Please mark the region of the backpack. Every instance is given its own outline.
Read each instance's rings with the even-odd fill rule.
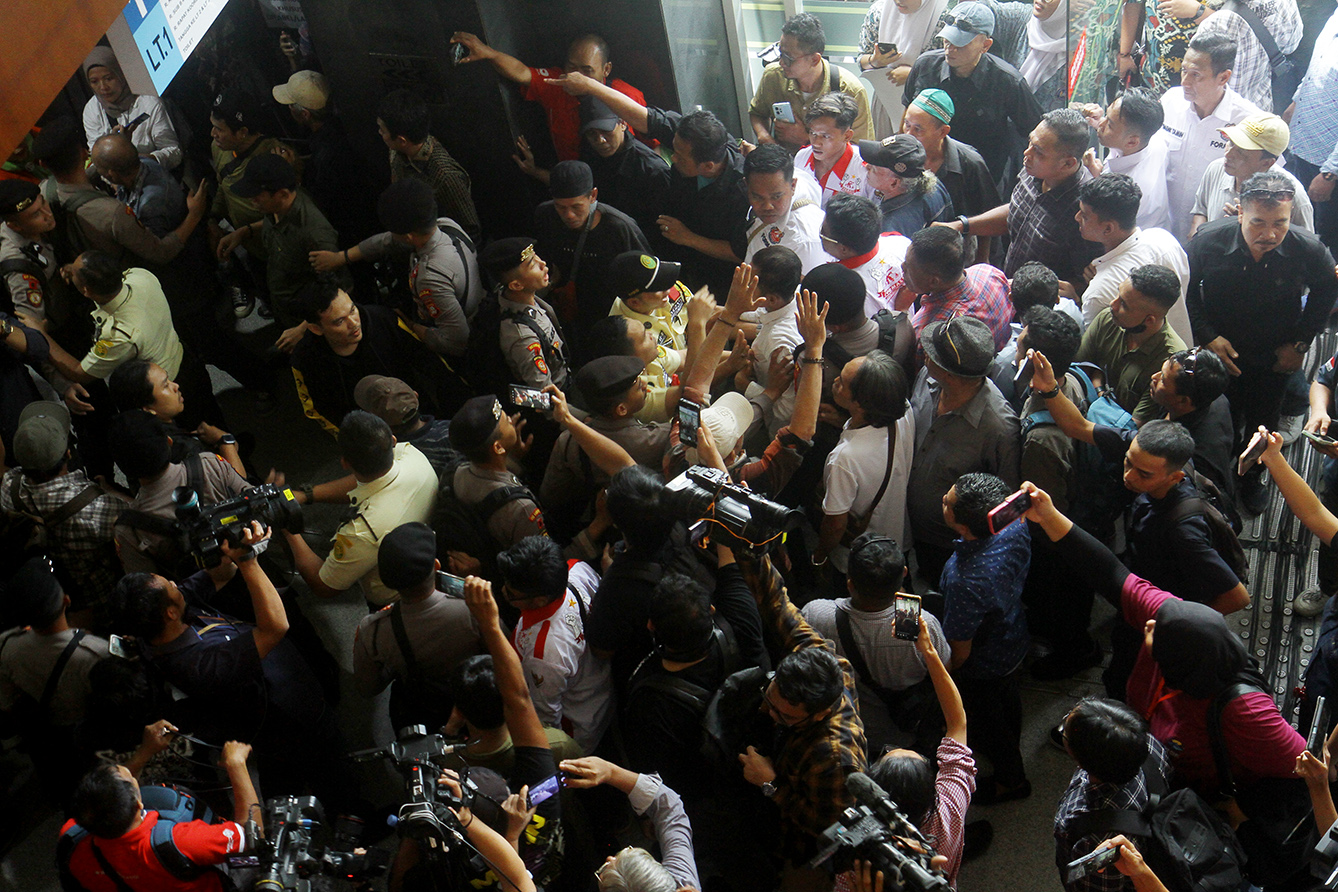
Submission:
[[[470,379],[477,394],[497,394],[505,403],[508,386],[514,382],[514,376],[500,345],[500,326],[503,320],[510,320],[529,328],[538,340],[543,358],[551,370],[566,365],[566,357],[560,355],[538,324],[526,314],[502,311],[498,299],[502,289],[496,288],[480,301],[475,318],[471,321],[467,352],[470,365]]]
[[[879,336],[876,348],[897,360],[906,372],[909,380],[914,381],[914,375],[911,367],[915,351],[915,338],[907,313],[884,308],[878,310],[871,318],[878,324]],[[854,357],[848,351],[833,340],[829,339],[824,349],[834,365],[837,373]]]
[[[1069,831],[1077,837],[1096,833],[1106,838],[1119,833],[1135,839],[1143,858],[1171,892],[1233,892],[1242,886],[1246,856],[1222,815],[1191,788],[1167,792],[1156,754],[1150,754],[1142,770],[1150,794],[1148,803],[1141,812],[1130,809],[1103,809],[1081,815],[1070,824]]]
[[[1072,491],[1069,498],[1070,512],[1075,523],[1099,538],[1106,539],[1112,534],[1114,521],[1130,503],[1132,496],[1123,485],[1121,463],[1106,460],[1096,445],[1076,442],[1072,475]],[[1097,388],[1091,375],[1101,370],[1092,364],[1074,362],[1069,369],[1083,387],[1085,404],[1083,414],[1090,422],[1124,430],[1136,430],[1136,425],[1130,413],[1121,408],[1107,388]],[[1023,438],[1039,424],[1056,424],[1049,410],[1040,410],[1023,418],[1021,428]]]
[[[163,537],[147,555],[154,561],[162,575],[170,579],[184,579],[202,569],[195,558],[188,533],[175,518],[167,518],[135,509],[126,508],[121,511],[116,524]],[[195,492],[200,503],[204,504],[204,480],[201,453],[187,453],[183,462],[187,471],[187,486]]]
[[[67,502],[45,515],[33,507],[25,506],[21,500],[23,471],[17,469],[10,480],[9,491],[12,514],[0,520],[0,571],[6,579],[31,557],[50,553],[51,530],[71,519],[105,492],[99,484],[91,483],[82,489]],[[62,583],[68,585],[76,584],[59,564],[53,560],[53,566]],[[107,543],[107,548],[113,548],[112,543]]]
[[[1173,526],[1186,518],[1198,515],[1203,515],[1209,529],[1213,548],[1242,583],[1248,582],[1249,564],[1236,532],[1226,515],[1205,493],[1196,497],[1185,499],[1167,514],[1163,523]]]
[[[520,485],[501,486],[493,490],[477,505],[467,505],[454,493],[453,480],[456,470],[460,464],[443,470],[431,524],[438,536],[438,555],[444,566],[449,558],[448,550],[461,551],[478,559],[483,564],[481,575],[491,579],[494,575],[496,555],[502,550],[489,533],[487,525],[493,514],[510,502],[521,499],[529,499],[537,505],[538,501],[527,487]]]
[[[164,870],[183,881],[190,881],[198,878],[215,868],[195,864],[178,848],[173,838],[175,824],[199,820],[214,823],[214,813],[190,791],[174,786],[144,786],[140,790],[145,809],[159,812],[158,820],[151,832],[151,848]],[[86,888],[70,872],[70,860],[76,846],[85,838],[90,838],[93,854],[108,877],[122,890],[131,889],[103,857],[87,830],[75,823],[60,836],[57,844],[56,861],[62,888],[66,892],[87,892]]]

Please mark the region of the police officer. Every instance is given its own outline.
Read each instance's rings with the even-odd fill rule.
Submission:
[[[56,227],[55,217],[37,185],[18,179],[0,181],[0,260],[0,274],[4,280],[4,298],[0,302],[0,307],[9,314],[18,313],[29,318],[45,318],[47,298],[57,280],[58,266],[52,245],[43,237]]]
[[[381,581],[400,595],[398,601],[364,618],[356,629],[353,653],[354,686],[363,696],[374,697],[391,684],[390,710],[393,728],[416,724],[439,727],[445,724],[452,710],[448,680],[455,667],[463,658],[483,652],[479,631],[460,592],[446,593],[437,586],[437,536],[426,523],[414,522],[401,525],[384,537],[377,558]]]
[[[409,284],[418,318],[409,323],[415,334],[437,353],[451,357],[464,357],[470,332],[469,319],[473,316],[484,293],[475,246],[459,224],[447,217],[438,217],[435,194],[429,184],[417,179],[404,179],[390,185],[378,199],[378,217],[387,231],[370,237],[344,251],[312,251],[309,259],[318,271],[331,270],[359,260],[378,260],[402,245],[410,248]]]
[[[503,287],[498,302],[500,311],[499,344],[513,381],[539,390],[552,383],[560,389],[565,389],[569,374],[564,338],[556,312],[546,301],[537,297],[537,292],[549,285],[548,267],[536,252],[531,239],[516,237],[494,241],[483,250],[478,261]]]

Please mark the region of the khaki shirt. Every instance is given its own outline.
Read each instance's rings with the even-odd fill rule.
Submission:
[[[509,501],[498,508],[486,521],[487,533],[500,552],[532,535],[547,535],[542,511],[532,498],[520,497]],[[453,480],[453,490],[463,505],[473,506],[482,502],[491,492],[501,487],[522,485],[518,478],[508,471],[492,471],[466,462],[456,470]]]
[[[174,330],[169,306],[157,278],[146,269],[133,268],[126,271],[123,288],[117,297],[93,310],[92,314],[95,324],[95,343],[80,365],[88,374],[105,379],[120,365],[135,358],[157,363],[174,381],[180,370],[183,353],[181,344]]]
[[[437,475],[426,457],[411,444],[397,444],[394,449],[394,460],[389,472],[371,481],[360,483],[350,492],[350,501],[357,510],[356,515],[336,529],[332,550],[320,569],[320,580],[332,589],[342,592],[361,580],[364,595],[369,602],[380,606],[398,600],[398,593],[381,582],[377,562],[379,546],[384,536],[405,523],[429,521],[435,503],[438,483]]]
[[[16,313],[37,319],[44,319],[46,313],[45,298],[50,284],[58,272],[58,265],[52,247],[44,241],[34,241],[20,235],[4,223],[0,223],[0,263],[13,259],[22,259],[43,267],[45,275],[40,278],[34,273],[16,271],[4,273],[4,283]],[[25,251],[31,244],[37,246],[36,257]]]
[[[125,267],[135,263],[166,264],[176,258],[184,247],[183,242],[173,233],[161,239],[142,224],[128,205],[98,191],[92,185],[78,185],[56,184],[56,200],[63,203],[79,193],[92,191],[97,195],[79,206],[74,213],[77,230],[88,248],[103,251],[113,256]]]
[[[611,307],[608,315],[620,315],[655,331],[661,366],[667,366],[664,355],[669,350],[686,350],[686,304],[692,293],[685,284],[678,282],[668,297],[667,304],[646,315],[632,309],[620,298],[616,299]]]
[[[0,636],[0,711],[14,708],[20,693],[39,701],[58,660],[73,636],[74,629],[50,635],[40,635],[28,629],[15,629]],[[50,703],[48,717],[59,727],[73,726],[83,718],[91,691],[88,676],[93,666],[109,656],[108,641],[95,635],[86,634],[74,650],[60,677]]]
[[[606,486],[610,478],[582,454],[581,448],[568,431],[563,431],[556,440],[543,480],[540,492],[540,501],[552,508],[562,503],[591,496],[595,488]],[[670,428],[668,424],[648,424],[631,417],[621,418],[593,415],[586,420],[589,426],[624,448],[637,463],[658,472],[668,449]]]
[[[218,186],[208,214],[210,220],[228,219],[234,228],[241,228],[262,219],[262,214],[251,199],[239,197],[233,192],[233,188],[241,179],[250,161],[262,155],[272,153],[274,148],[283,145],[278,139],[263,136],[255,143],[250,151],[241,156],[221,149],[215,143],[211,143],[211,160],[218,179]],[[250,251],[258,244],[255,239],[246,248]]]
[[[785,77],[778,62],[766,65],[748,113],[771,122],[774,118],[773,103],[787,101],[791,103],[796,123],[803,125],[808,104],[819,96],[829,92],[831,63],[824,59],[818,90],[806,99],[796,80]],[[859,78],[838,66],[839,91],[855,100],[858,110],[853,126],[855,140],[874,138],[868,96]]]
[[[514,380],[526,386],[541,389],[551,383],[565,390],[569,372],[566,364],[564,341],[556,314],[550,305],[536,297],[534,305],[517,302],[502,296],[498,301],[503,316],[499,328],[500,346]],[[528,325],[504,316],[509,313],[524,314],[535,320],[553,345],[554,361],[562,364],[551,368],[538,339]]]
[[[1099,364],[1106,373],[1106,384],[1118,404],[1132,415],[1138,424],[1161,416],[1164,412],[1153,400],[1150,389],[1151,376],[1160,370],[1165,360],[1186,348],[1185,344],[1170,326],[1166,325],[1136,349],[1128,350],[1125,332],[1114,319],[1107,307],[1099,313],[1084,333],[1076,360]]]

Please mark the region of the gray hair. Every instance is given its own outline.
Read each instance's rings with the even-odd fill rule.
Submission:
[[[679,884],[672,874],[645,849],[636,847],[627,847],[616,853],[613,861],[599,872],[599,892],[676,892]]]

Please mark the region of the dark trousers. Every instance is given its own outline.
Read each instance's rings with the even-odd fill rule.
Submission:
[[[1328,201],[1314,203],[1315,232],[1331,251],[1338,251],[1338,189]],[[1303,188],[1308,188],[1313,179],[1319,174],[1319,167],[1288,152],[1287,167],[1298,180]]]
[[[970,738],[972,748],[988,757],[994,766],[994,778],[1001,787],[1014,787],[1026,780],[1024,764],[1020,751],[1020,738],[1022,722],[1022,706],[1020,697],[1019,668],[1004,676],[985,678],[961,678],[957,680],[967,715]]]
[[[1232,412],[1233,425],[1236,432],[1236,452],[1242,450],[1258,426],[1263,425],[1271,431],[1277,427],[1290,373],[1279,373],[1266,368],[1239,363],[1242,375],[1230,379],[1227,392]],[[1246,478],[1258,480],[1263,472],[1263,465],[1259,464],[1246,473]]]
[[[953,548],[917,542],[914,548],[918,573],[929,589],[938,589],[942,570],[953,553]]]

